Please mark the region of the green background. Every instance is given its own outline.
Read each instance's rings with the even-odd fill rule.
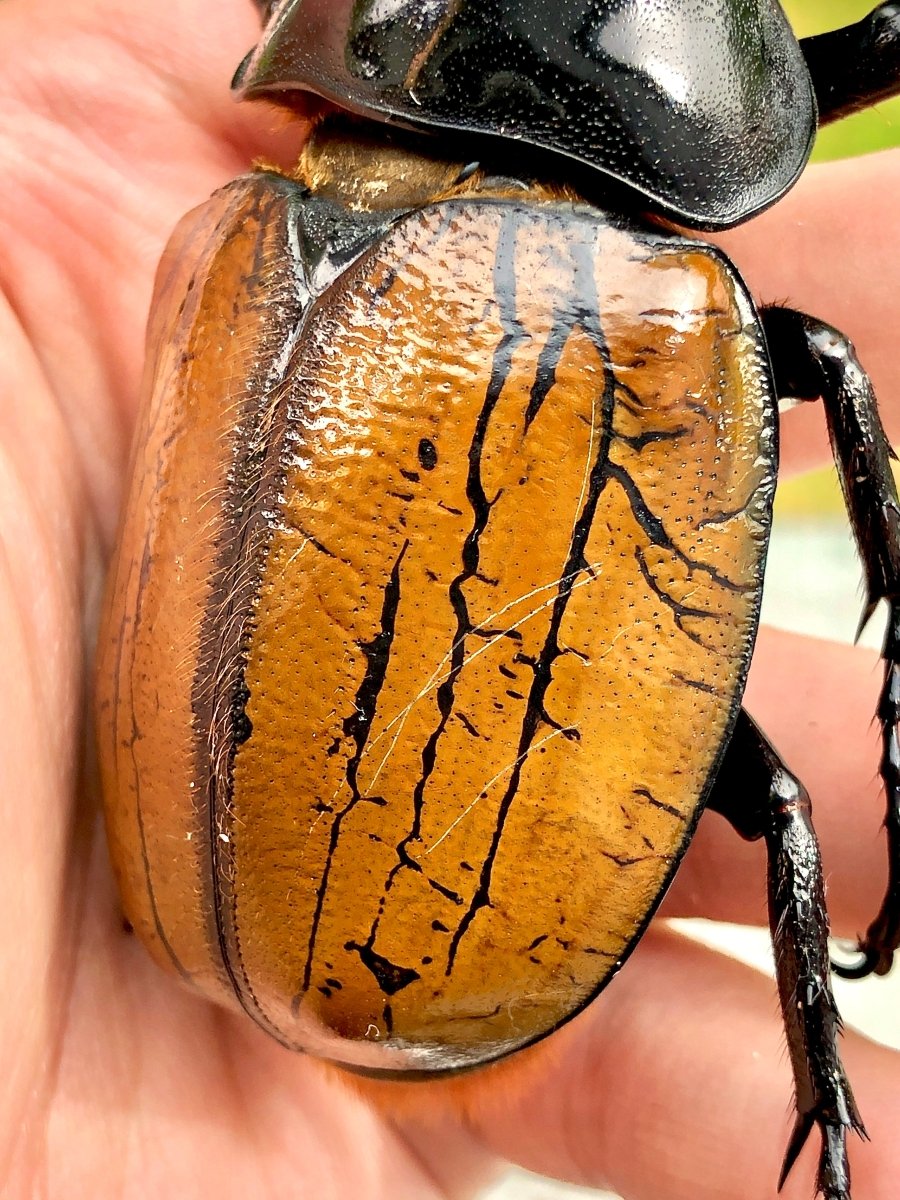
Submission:
[[[821,131],[817,143],[815,157],[820,159],[844,157],[900,144],[900,98],[884,104],[872,111],[856,115]],[[807,36],[854,22],[866,14],[874,5],[871,0],[786,0],[784,6],[798,36]]]

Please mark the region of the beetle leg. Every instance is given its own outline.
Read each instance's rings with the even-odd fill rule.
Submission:
[[[742,708],[708,806],[726,817],[742,836],[750,840],[765,838],[768,853],[769,915],[775,953],[778,988],[795,1084],[796,1120],[779,1181],[780,1189],[816,1123],[823,1137],[816,1186],[825,1200],[850,1200],[850,1179],[846,1148],[847,1129],[866,1135],[836,1047],[841,1024],[829,982],[828,926],[821,861],[806,789],[790,772],[749,715]]]
[[[818,105],[820,126],[900,93],[900,3],[883,3],[857,23],[816,36],[802,39],[800,44],[808,65]]]
[[[900,717],[900,501],[889,462],[894,455],[882,427],[871,382],[860,365],[850,342],[832,327],[803,314],[784,308],[763,309],[762,317],[772,359],[777,395],[805,400],[822,397],[832,445],[856,542],[865,570],[867,595],[859,630],[867,623],[880,599],[888,599],[890,611],[882,655],[886,667],[877,713],[882,733],[881,777],[886,792],[889,881],[880,911],[860,943],[861,961],[851,966],[834,966],[843,977],[860,978],[872,973],[883,975],[890,970],[895,950],[900,946],[900,741],[897,734]]]

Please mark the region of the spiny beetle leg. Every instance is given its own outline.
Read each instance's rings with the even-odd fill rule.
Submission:
[[[769,915],[775,953],[778,988],[795,1084],[796,1120],[779,1181],[781,1188],[816,1123],[820,1129],[822,1141],[817,1180],[818,1192],[827,1200],[850,1200],[850,1178],[846,1147],[847,1129],[866,1135],[838,1054],[837,1039],[841,1025],[829,981],[828,928],[822,868],[806,789],[790,772],[749,715],[742,709],[708,806],[726,817],[742,836],[752,841],[764,837],[768,853]]]
[[[848,512],[865,571],[867,596],[859,628],[861,632],[881,598],[889,602],[890,612],[882,654],[886,668],[877,713],[882,733],[881,777],[885,788],[889,867],[889,881],[880,911],[860,943],[861,960],[850,966],[835,964],[835,971],[847,978],[888,973],[900,941],[900,745],[897,728],[900,717],[900,502],[890,463],[894,455],[882,427],[871,382],[859,363],[851,343],[835,329],[809,316],[785,308],[766,308],[762,315],[779,396],[807,400],[822,397],[835,459],[839,471]]]
[[[820,125],[836,120],[900,93],[900,3],[884,3],[875,8],[869,15],[852,25],[802,40],[801,45],[812,79],[818,107]]]
[[[887,793],[887,809],[885,821],[889,852],[889,880],[881,908],[860,944],[861,959],[853,965],[834,963],[835,972],[845,978],[863,978],[872,973],[884,975],[890,971],[896,950],[900,944],[900,739],[897,734],[900,714],[900,604],[892,600],[883,653],[885,664],[884,680],[877,711],[882,737],[881,775]]]

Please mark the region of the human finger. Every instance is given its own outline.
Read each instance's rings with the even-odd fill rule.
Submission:
[[[6,183],[0,201],[0,231],[5,249],[0,270],[0,285],[33,347],[72,438],[74,457],[84,460],[90,508],[107,535],[116,507],[138,385],[153,274],[163,246],[180,216],[251,165],[254,155],[272,152],[270,116],[258,121],[254,134],[229,95],[229,74],[257,35],[258,19],[249,0],[223,0],[212,14],[202,0],[176,0],[164,6],[136,6],[109,0],[82,0],[77,4],[40,0],[30,4],[0,5],[0,161]]]
[[[900,276],[900,209],[895,201],[900,189],[900,150],[809,167],[791,192],[760,217],[725,234],[718,239],[739,268],[759,303],[785,303],[829,322],[851,338],[863,364],[872,377],[889,437],[900,441],[900,361],[895,351],[896,293]],[[782,422],[782,461],[785,471],[796,472],[825,462],[830,456],[821,405],[804,403],[786,414]]]
[[[472,1127],[493,1150],[530,1169],[583,1184],[610,1188],[632,1200],[752,1200],[776,1195],[776,1182],[790,1127],[790,1071],[772,982],[740,964],[662,929],[646,937],[621,975],[583,1015],[533,1052],[517,1080],[512,1068],[462,1098]],[[900,1062],[896,1054],[849,1033],[841,1042],[841,1052],[872,1140],[871,1147],[851,1139],[855,1200],[888,1200],[900,1162],[900,1146],[893,1135],[900,1112]],[[803,1154],[783,1192],[785,1200],[810,1197],[815,1158],[812,1146]]]
[[[828,900],[834,933],[851,938],[863,930],[878,908],[886,879],[886,849],[882,829],[884,803],[878,772],[878,732],[873,720],[881,674],[875,652],[764,628],[758,640],[745,703],[792,770],[809,789],[828,882]],[[697,916],[755,924],[766,923],[765,850],[760,843],[745,843],[721,817],[706,813],[665,903],[666,915]]]

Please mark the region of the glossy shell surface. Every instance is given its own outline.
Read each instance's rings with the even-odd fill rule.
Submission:
[[[715,250],[538,194],[473,193],[367,228],[276,175],[238,180],[185,220],[161,268],[135,474],[109,600],[100,681],[101,759],[112,849],[129,918],[160,961],[212,996],[241,1007],[279,1040],[364,1069],[424,1072],[474,1065],[536,1040],[570,1017],[604,986],[641,933],[686,845],[737,711],[756,626],[774,475],[774,402],[756,316],[735,272]]]
[[[303,91],[313,92],[357,113],[443,134],[465,134],[468,157],[479,157],[478,135],[556,152],[571,160],[559,173],[571,173],[573,161],[623,182],[682,223],[712,229],[744,220],[771,204],[795,182],[810,154],[816,123],[815,99],[803,54],[777,0],[531,0],[284,0],[273,7],[260,43],[239,70],[235,83],[239,94],[290,103]]]

